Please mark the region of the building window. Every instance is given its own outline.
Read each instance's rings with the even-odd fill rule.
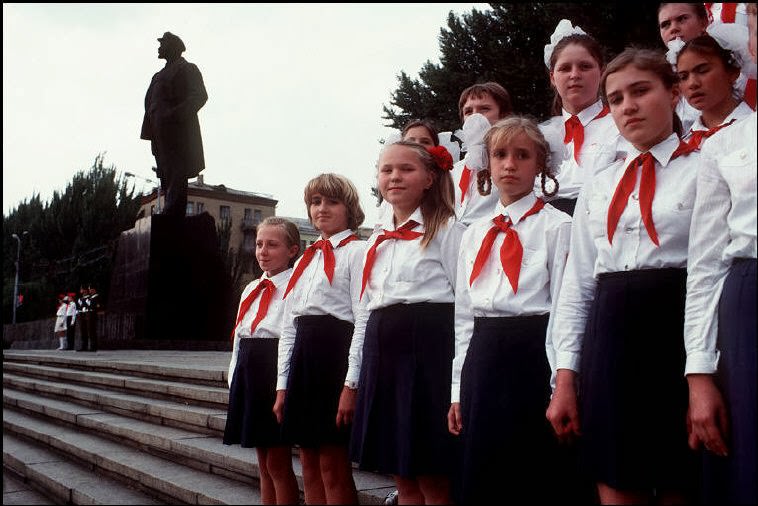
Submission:
[[[220,208],[219,214],[221,222],[222,221],[227,221],[231,219],[231,213],[230,206],[221,205]]]
[[[190,201],[187,202],[186,211],[186,215],[190,216],[195,214],[195,209],[194,202]]]
[[[249,222],[252,218],[252,210],[249,208],[245,208],[244,211],[244,218],[245,222]]]
[[[204,212],[204,203],[202,202],[197,202],[196,205],[196,210],[197,214],[200,214]]]
[[[254,215],[253,220],[254,224],[259,224],[262,220],[262,211],[258,209],[255,209],[254,211]]]
[[[244,233],[243,248],[247,251],[253,251],[255,248],[255,236],[252,232],[248,231]]]

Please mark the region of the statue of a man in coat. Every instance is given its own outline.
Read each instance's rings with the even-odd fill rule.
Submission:
[[[198,175],[205,167],[201,133],[197,114],[208,99],[202,76],[197,66],[185,60],[181,55],[186,49],[182,39],[166,31],[159,39],[158,58],[167,60],[165,67],[153,76],[145,98],[145,112],[140,138],[151,141],[152,152],[156,159],[157,173],[165,199],[164,215],[185,217],[187,202],[187,180]]]

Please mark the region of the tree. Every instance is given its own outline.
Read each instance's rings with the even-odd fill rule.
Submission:
[[[481,11],[476,9],[459,17],[451,12],[448,17],[447,28],[440,28],[440,65],[426,62],[419,71],[419,79],[413,79],[403,70],[398,76],[398,87],[391,95],[390,105],[382,106],[387,126],[399,129],[411,118],[425,118],[434,121],[439,131],[454,131],[461,127],[458,112],[458,99],[462,90],[475,83],[495,81],[506,87],[510,94],[516,113],[529,115],[539,120],[549,117],[553,94],[549,84],[549,75],[543,60],[544,47],[558,22],[565,17],[580,26],[607,49],[607,61],[629,44],[662,49],[657,27],[656,7],[623,2],[608,3],[490,3],[491,10]]]
[[[16,244],[11,234],[26,230],[30,231],[21,250],[23,308],[16,321],[32,320],[52,316],[58,292],[78,290],[80,285],[93,284],[103,296],[107,296],[116,242],[121,232],[132,227],[140,202],[124,178],[118,177],[115,166],[105,167],[103,153],[96,156],[90,170],[77,172],[62,193],[55,190],[50,201],[44,204],[36,193],[29,201],[24,200],[3,219],[4,258],[3,263],[4,290],[3,295],[3,319],[8,322],[12,313],[12,297]]]
[[[224,272],[228,273],[230,277],[232,290],[231,300],[235,301],[239,300],[248,280],[245,279],[245,274],[252,271],[254,279],[258,277],[263,273],[258,264],[253,251],[244,248],[244,238],[242,238],[236,248],[230,246],[232,223],[233,219],[221,219],[217,225],[217,232],[219,252],[224,268]],[[255,229],[254,236],[258,233]]]

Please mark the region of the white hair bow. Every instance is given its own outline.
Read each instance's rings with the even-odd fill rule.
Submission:
[[[487,168],[487,159],[486,148],[484,145],[484,136],[491,126],[488,120],[481,113],[476,113],[471,115],[465,120],[462,131],[463,143],[463,149],[466,150],[465,164],[471,171],[478,171]]]
[[[572,26],[571,20],[563,19],[559,21],[559,22],[550,38],[550,43],[544,46],[544,58],[545,64],[549,70],[550,68],[550,60],[556,45],[564,38],[574,34],[588,35],[578,26]]]
[[[742,73],[750,77],[756,77],[756,65],[752,60],[747,47],[749,36],[748,28],[742,25],[731,23],[727,24],[723,23],[717,23],[709,25],[706,29],[706,32],[719,43],[721,47],[731,52],[737,65],[741,68]]]
[[[667,44],[668,50],[666,54],[666,58],[669,63],[676,72],[676,70],[678,56],[685,44],[685,42],[680,38],[678,37],[666,43]]]

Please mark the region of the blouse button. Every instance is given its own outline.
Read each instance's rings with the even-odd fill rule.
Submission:
[[[639,199],[637,198],[639,198],[637,194],[633,194],[632,197],[632,199],[637,200]]]
[[[681,203],[677,203],[677,209],[679,210],[683,209],[683,204]]]
[[[626,227],[625,230],[627,234],[632,233],[634,229],[631,227]]]

